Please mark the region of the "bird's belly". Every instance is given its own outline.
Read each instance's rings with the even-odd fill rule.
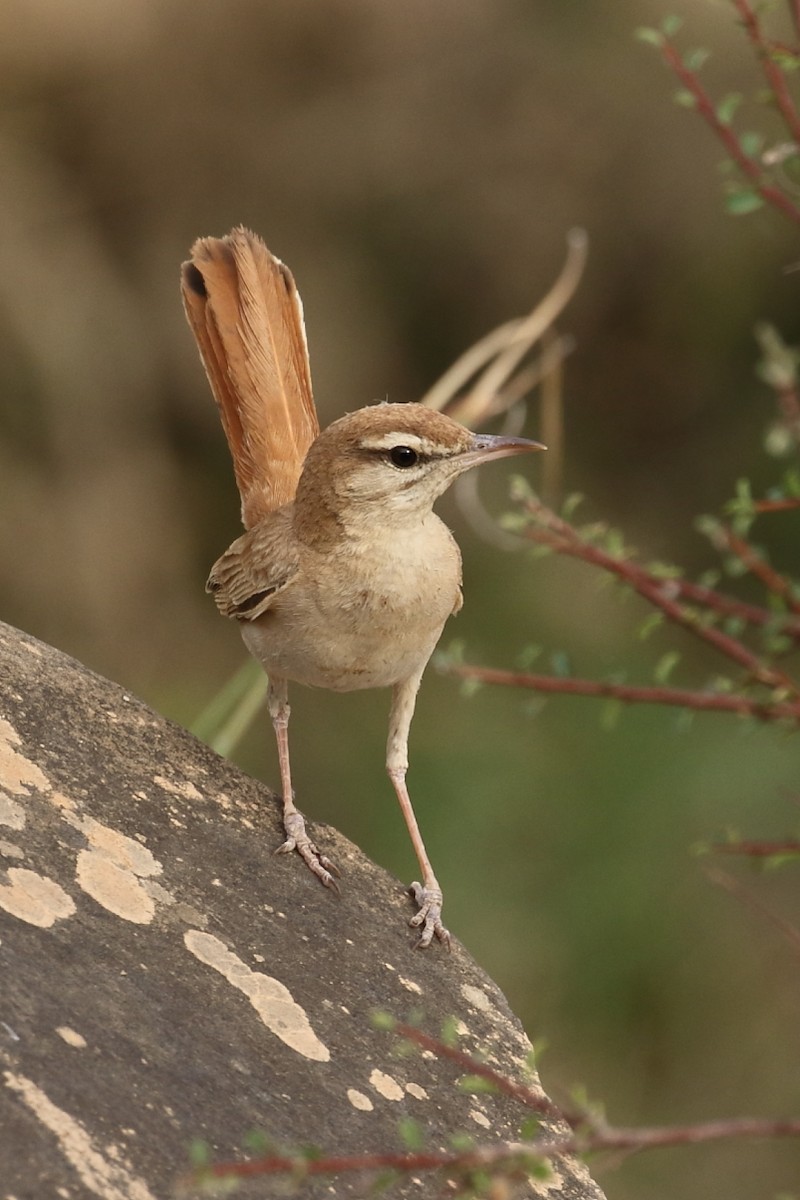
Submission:
[[[407,572],[401,580],[376,577],[373,571],[368,587],[354,570],[344,586],[341,571],[334,588],[322,577],[316,587],[288,588],[260,618],[242,625],[242,634],[250,652],[259,660],[267,672],[308,685],[342,691],[391,686],[424,668],[460,596],[458,562],[454,569]]]

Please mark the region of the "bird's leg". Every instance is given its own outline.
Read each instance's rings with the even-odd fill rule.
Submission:
[[[413,882],[408,889],[419,909],[408,924],[422,930],[416,946],[420,948],[428,947],[435,936],[450,949],[450,935],[441,920],[443,895],[425,848],[406,785],[405,779],[408,766],[408,736],[422,674],[421,670],[412,677],[395,685],[393,689],[387,746],[386,769],[395,790],[422,874],[422,883]]]
[[[289,853],[296,850],[309,868],[325,886],[338,890],[335,879],[340,873],[334,864],[319,851],[307,833],[304,818],[295,805],[291,778],[288,739],[288,727],[290,712],[287,681],[281,677],[269,678],[268,707],[276,737],[283,798],[283,823],[287,838],[275,853]]]

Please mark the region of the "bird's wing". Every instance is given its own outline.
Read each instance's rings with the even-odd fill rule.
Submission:
[[[293,540],[287,527],[290,517],[286,510],[281,510],[267,517],[236,540],[212,567],[205,589],[212,594],[219,610],[223,615],[242,620],[254,620],[269,609],[277,595],[290,585],[298,571],[298,560]]]

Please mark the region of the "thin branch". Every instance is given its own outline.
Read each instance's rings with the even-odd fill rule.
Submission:
[[[347,1174],[393,1170],[407,1174],[424,1171],[450,1171],[463,1175],[475,1170],[489,1170],[516,1174],[529,1171],[536,1163],[567,1154],[625,1150],[630,1152],[732,1139],[770,1139],[800,1136],[800,1120],[750,1118],[746,1117],[717,1120],[683,1126],[634,1128],[605,1126],[600,1123],[586,1132],[577,1131],[561,1137],[546,1135],[527,1142],[503,1142],[466,1152],[419,1152],[342,1155],[316,1157],[274,1155],[242,1162],[224,1162],[208,1165],[193,1173],[187,1182],[194,1187],[211,1179],[252,1177],[268,1175],[291,1175],[299,1180],[310,1176]]]
[[[719,528],[727,546],[736,556],[751,574],[758,578],[770,592],[784,601],[793,613],[800,614],[800,604],[795,598],[791,583],[770,565],[747,540],[736,534],[729,526],[722,524]]]
[[[753,858],[770,858],[785,855],[800,855],[800,840],[787,839],[782,841],[766,841],[736,840],[711,844],[709,848],[712,852],[721,854],[738,855]]]
[[[765,513],[788,511],[794,511],[800,508],[800,497],[788,497],[777,499],[763,499],[754,502],[753,507],[758,514]]]
[[[762,69],[792,138],[796,142],[800,142],[800,119],[787,85],[784,75],[772,56],[771,48],[762,34],[758,19],[748,0],[734,0],[735,6],[740,15],[748,37],[761,61]]]
[[[764,703],[740,694],[722,693],[658,686],[642,686],[618,684],[590,679],[546,675],[484,667],[463,663],[445,664],[440,669],[446,674],[465,679],[473,679],[485,684],[523,688],[543,693],[606,698],[626,703],[646,703],[672,706],[707,712],[728,712],[765,721],[784,720],[800,724],[800,703]]]
[[[726,891],[767,921],[777,929],[788,943],[796,956],[800,957],[800,932],[790,923],[767,907],[763,902],[737,880],[728,874],[715,868],[706,868],[705,872],[710,881]]]
[[[500,1092],[511,1097],[540,1115],[575,1126],[584,1120],[583,1114],[571,1114],[563,1111],[541,1091],[536,1091],[509,1078],[473,1056],[423,1032],[417,1028],[400,1022],[392,1023],[392,1032],[441,1058],[453,1062],[468,1074],[478,1076],[490,1083]]]
[[[697,110],[714,132],[744,176],[752,182],[754,188],[765,201],[771,204],[795,223],[800,223],[800,211],[785,194],[764,179],[759,161],[745,152],[732,128],[720,119],[712,101],[695,73],[684,64],[676,48],[666,37],[662,37],[659,46],[663,59],[693,98]]]
[[[582,539],[576,530],[537,500],[528,500],[526,507],[541,523],[525,530],[528,538],[553,550],[601,567],[621,579],[661,611],[670,620],[707,643],[748,672],[757,681],[771,688],[785,689],[794,695],[800,695],[800,686],[785,673],[766,663],[735,638],[712,626],[703,624],[690,609],[683,607],[674,597],[676,593],[672,580],[660,580],[630,561],[613,556],[599,547]]]

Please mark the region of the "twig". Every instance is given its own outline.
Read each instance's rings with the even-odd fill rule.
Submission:
[[[527,1142],[503,1142],[465,1152],[428,1152],[361,1154],[315,1157],[274,1155],[242,1162],[224,1162],[208,1165],[195,1172],[187,1182],[195,1186],[210,1179],[251,1177],[267,1175],[293,1175],[300,1179],[308,1176],[335,1175],[395,1170],[405,1173],[449,1170],[462,1175],[478,1170],[511,1171],[515,1174],[529,1170],[536,1162],[567,1154],[623,1150],[634,1152],[643,1150],[742,1138],[755,1139],[800,1137],[800,1120],[744,1117],[717,1120],[682,1126],[638,1128],[602,1126],[583,1132],[577,1131],[561,1137],[546,1135]]]
[[[744,176],[751,181],[755,189],[762,197],[795,223],[800,223],[800,210],[778,189],[764,179],[759,162],[745,152],[731,127],[720,119],[710,98],[694,72],[684,64],[678,51],[668,38],[662,37],[659,43],[662,58],[694,99],[697,110],[714,132]]]
[[[707,867],[705,873],[711,882],[725,890],[774,926],[782,935],[789,944],[794,954],[800,957],[800,932],[790,923],[770,909],[738,881],[726,873],[715,868]]]
[[[738,855],[754,858],[770,858],[785,855],[800,855],[800,840],[789,840],[779,841],[766,841],[736,840],[711,844],[709,848],[712,852],[721,854]]]
[[[467,1053],[441,1040],[426,1034],[417,1028],[400,1022],[394,1022],[391,1027],[392,1032],[441,1058],[453,1062],[470,1075],[479,1076],[492,1084],[498,1091],[511,1097],[536,1113],[558,1121],[565,1121],[573,1128],[584,1120],[584,1114],[570,1114],[563,1111],[541,1091],[537,1091],[518,1083]]]
[[[735,6],[739,13],[748,36],[760,60],[767,81],[774,94],[776,102],[793,140],[800,143],[800,120],[783,73],[773,58],[771,48],[762,34],[758,19],[748,0],[734,0]]]
[[[729,526],[723,524],[718,528],[727,546],[750,572],[764,584],[768,591],[785,601],[790,611],[800,615],[800,604],[795,598],[791,583],[768,563],[749,542],[734,532]]]
[[[721,693],[657,686],[642,686],[618,684],[590,679],[556,676],[490,668],[469,664],[444,664],[440,669],[446,674],[465,679],[473,679],[485,684],[524,688],[547,694],[562,694],[613,699],[625,703],[646,703],[673,706],[708,712],[729,712],[765,721],[782,720],[800,723],[800,703],[764,703],[740,694]]]
[[[766,499],[758,500],[753,503],[754,510],[759,514],[764,513],[791,511],[797,510],[800,506],[800,497],[787,497],[778,499]]]
[[[783,672],[765,663],[739,641],[713,626],[702,624],[690,610],[683,607],[670,593],[672,582],[660,580],[630,561],[613,556],[599,547],[582,539],[576,530],[537,500],[529,500],[526,506],[532,515],[540,520],[541,524],[530,527],[526,532],[527,537],[556,551],[601,567],[607,571],[616,575],[661,611],[673,622],[690,632],[745,669],[754,679],[768,687],[786,689],[794,695],[800,694],[800,686]]]

